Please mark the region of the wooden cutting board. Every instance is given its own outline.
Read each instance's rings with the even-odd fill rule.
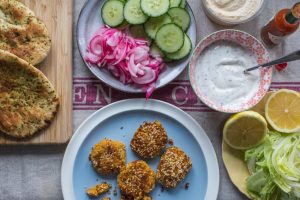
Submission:
[[[67,142],[70,138],[72,134],[72,128],[73,124],[72,119],[72,34],[73,12],[73,0],[20,0],[26,5],[32,9],[38,17],[44,21],[51,35],[52,43],[52,48],[50,53],[44,62],[39,67],[43,73],[47,76],[54,86],[60,98],[60,107],[55,119],[49,127],[30,138],[19,140],[5,136],[4,134],[0,133],[0,145],[11,144],[62,144]]]

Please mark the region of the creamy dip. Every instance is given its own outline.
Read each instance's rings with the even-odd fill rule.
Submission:
[[[263,0],[203,0],[204,5],[208,12],[216,18],[221,21],[223,21],[236,24],[236,23],[244,21],[250,18],[256,14],[259,10],[263,4]]]
[[[257,60],[255,56],[252,52],[237,44],[228,41],[220,41],[222,42],[217,42],[206,48],[201,54],[197,61],[197,65],[195,68],[196,83],[199,87],[201,93],[205,95],[208,100],[212,102],[217,106],[223,106],[229,109],[235,109],[252,98],[258,90],[260,82],[260,75],[259,70],[255,70],[248,74],[244,74],[244,70],[250,67],[257,65]]]

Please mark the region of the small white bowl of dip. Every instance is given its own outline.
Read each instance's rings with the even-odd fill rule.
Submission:
[[[227,26],[241,24],[249,21],[253,19],[260,14],[264,6],[264,0],[202,0],[203,6],[206,13],[209,18],[213,21],[218,24],[225,25],[229,25]]]
[[[249,34],[241,31],[231,30],[224,30],[213,33],[205,38],[196,46],[189,64],[189,76],[192,87],[194,91],[201,101],[211,108],[215,110],[227,113],[235,113],[247,110],[256,105],[264,96],[267,92],[270,86],[272,77],[272,68],[265,68],[252,71],[248,74],[244,74],[244,70],[253,66],[264,63],[269,61],[270,57],[268,52],[261,42]]]

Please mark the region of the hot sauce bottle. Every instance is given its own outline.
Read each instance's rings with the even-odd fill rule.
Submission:
[[[263,41],[266,45],[276,45],[281,43],[284,38],[293,33],[299,28],[300,18],[300,2],[299,2],[294,5],[292,9],[286,9],[280,10],[270,22],[262,28],[261,33],[261,37]]]

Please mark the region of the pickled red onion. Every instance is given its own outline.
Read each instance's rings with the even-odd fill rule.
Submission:
[[[84,58],[86,62],[99,67],[105,67],[117,78],[124,84],[133,83],[144,87],[146,94],[146,98],[149,98],[155,89],[155,84],[161,71],[164,66],[163,59],[159,56],[155,55],[155,56],[150,55],[149,43],[145,40],[141,39],[135,39],[125,32],[105,26],[97,30],[90,41],[87,48],[87,52]]]
[[[96,55],[101,55],[103,51],[102,48],[103,44],[102,46],[103,39],[102,41],[102,37],[98,36],[94,37],[93,38],[90,42],[90,44],[91,48],[90,48],[92,53]]]

